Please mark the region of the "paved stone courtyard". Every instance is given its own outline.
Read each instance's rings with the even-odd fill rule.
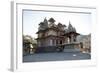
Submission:
[[[82,60],[91,59],[91,58],[90,54],[86,53],[79,53],[81,52],[74,53],[70,53],[66,52],[68,53],[64,52],[60,52],[62,53],[41,53],[29,55],[23,56],[23,62],[39,62],[52,61],[61,61],[74,60]]]

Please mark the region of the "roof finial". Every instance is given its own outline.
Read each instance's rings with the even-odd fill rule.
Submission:
[[[69,27],[72,27],[70,20],[69,21]]]
[[[45,16],[44,21],[44,23],[47,24],[48,22]]]
[[[47,21],[46,17],[45,16],[44,21],[46,20]]]
[[[73,29],[73,27],[70,22],[69,20],[68,30],[69,28],[69,30]]]
[[[69,25],[71,25],[70,20],[69,21]]]
[[[47,17],[43,18],[46,19],[46,18]]]

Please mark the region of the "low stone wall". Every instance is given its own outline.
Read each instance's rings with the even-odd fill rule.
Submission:
[[[64,51],[62,52],[81,52],[80,47],[79,49],[79,44],[78,43],[76,44],[77,43],[74,43],[70,44],[65,44],[64,47]]]

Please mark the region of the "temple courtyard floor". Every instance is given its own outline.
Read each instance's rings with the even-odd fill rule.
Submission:
[[[74,53],[70,53],[66,52],[68,53],[64,52],[59,52],[61,53],[38,53],[29,55],[23,56],[23,62],[39,62],[52,61],[61,61],[74,60],[84,60],[91,59],[91,55],[87,53],[79,53],[81,52]]]

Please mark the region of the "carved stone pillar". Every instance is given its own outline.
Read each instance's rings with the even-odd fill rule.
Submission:
[[[50,46],[54,45],[53,44],[53,40],[51,38],[50,42]]]
[[[68,36],[67,41],[69,45],[70,42],[70,38]]]
[[[74,41],[74,35],[72,33],[71,38],[71,43],[75,42]]]

